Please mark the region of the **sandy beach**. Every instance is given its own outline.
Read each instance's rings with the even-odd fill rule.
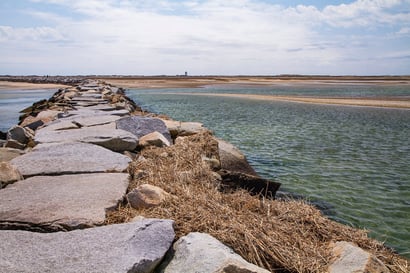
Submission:
[[[18,82],[4,81],[0,81],[0,90],[15,90],[22,89],[26,90],[45,89],[56,89],[60,88],[67,87],[66,85],[57,84],[53,84],[45,83],[47,84],[41,83],[36,83]]]

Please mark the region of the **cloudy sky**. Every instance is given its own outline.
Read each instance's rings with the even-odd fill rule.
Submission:
[[[50,75],[102,74],[165,75],[183,74],[186,70],[191,75],[258,75],[297,74],[361,75],[410,74],[410,0],[382,0],[334,1],[312,0],[304,1],[286,0],[71,0],[0,0],[0,74],[23,75],[27,74]]]

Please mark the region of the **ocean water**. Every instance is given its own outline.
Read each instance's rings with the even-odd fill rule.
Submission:
[[[327,105],[251,100],[223,97],[180,95],[170,94],[175,92],[236,93],[269,94],[303,96],[352,97],[393,97],[410,100],[410,86],[335,85],[301,86],[249,87],[239,86],[210,86],[205,88],[191,89],[128,90],[128,95],[144,108],[153,112],[166,114],[177,120],[202,122],[218,136],[238,146],[246,155],[249,161],[259,174],[267,178],[276,180],[282,183],[281,190],[301,195],[322,207],[330,218],[349,225],[370,230],[370,235],[395,248],[399,253],[410,258],[410,110]],[[0,90],[0,130],[5,131],[18,122],[19,112],[38,100],[48,98],[57,90]]]
[[[0,131],[6,132],[9,128],[15,125],[19,122],[20,111],[27,107],[31,106],[33,103],[42,99],[48,99],[58,90],[54,89],[42,89],[40,90],[0,90]]]
[[[188,95],[183,92],[242,93],[342,97],[396,97],[402,99],[410,99],[410,86],[385,86],[363,85],[337,86],[327,85],[325,86],[283,86],[258,88],[241,86],[226,87],[216,86],[194,89],[128,90],[128,95],[146,110],[167,115],[177,120],[202,122],[218,136],[232,143],[241,149],[257,172],[264,177],[282,182],[281,190],[304,196],[308,200],[321,206],[328,217],[345,224],[370,230],[370,236],[382,241],[404,256],[410,257],[410,110],[381,108],[326,105],[240,99],[236,98]]]

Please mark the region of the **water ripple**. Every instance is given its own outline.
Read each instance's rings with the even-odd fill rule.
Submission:
[[[129,95],[150,111],[165,113],[178,120],[200,121],[213,130],[216,135],[229,141],[240,148],[246,155],[252,166],[264,177],[282,182],[282,190],[302,195],[314,203],[321,204],[330,218],[354,226],[369,229],[371,235],[394,247],[401,253],[409,253],[410,247],[409,221],[410,217],[410,169],[407,165],[410,161],[410,111],[406,110],[320,105],[280,102],[269,102],[217,97],[161,95],[157,96],[151,92],[147,94],[142,91],[134,91]],[[366,94],[372,92],[379,95],[386,91],[409,95],[410,90],[369,90],[362,91]],[[281,92],[307,92],[302,90],[252,90],[241,91],[266,93]],[[339,90],[314,90],[312,93],[336,93]],[[242,90],[229,90],[237,94]],[[212,91],[227,92],[219,89]],[[189,88],[189,92],[198,92]],[[350,92],[346,89],[340,92]]]

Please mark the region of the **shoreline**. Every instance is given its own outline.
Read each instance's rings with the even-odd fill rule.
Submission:
[[[26,90],[47,89],[55,89],[68,87],[68,85],[59,84],[47,83],[38,83],[18,82],[4,81],[0,81],[0,92],[3,90],[21,90],[19,89]]]
[[[100,77],[97,76],[89,78],[95,78],[106,82],[114,86],[121,86],[128,89],[160,89],[183,88],[199,88],[207,86],[247,86],[256,87],[293,86],[298,87],[305,86],[350,85],[399,85],[410,86],[410,77],[406,76],[400,77],[341,77],[323,76],[311,77],[307,76],[293,77],[235,76],[230,76],[172,77],[161,76],[155,77]],[[195,95],[229,97],[258,100],[279,101],[320,104],[375,107],[391,108],[410,109],[410,99],[388,98],[339,98],[317,97],[282,96],[270,95],[244,94],[198,93],[180,93],[176,92],[166,94],[185,95]],[[0,79],[0,92],[3,90],[15,90],[22,89],[26,90],[45,89],[57,89],[69,86],[54,82],[53,76],[47,81],[37,83],[29,82],[30,78],[25,81],[20,80],[14,81],[4,81]],[[73,77],[67,77],[62,80],[68,81]]]
[[[317,85],[321,86],[326,85],[410,85],[410,75],[391,76],[387,75],[381,76],[354,76],[348,75],[340,76],[318,75],[245,75],[227,76],[221,75],[185,76],[181,75],[171,76],[164,75],[152,76],[120,75],[88,75],[66,76],[38,76],[34,75],[28,76],[14,76],[0,75],[0,86],[2,82],[29,83],[38,84],[36,83],[47,84],[76,85],[85,80],[100,80],[115,85],[121,86],[127,88],[190,88],[201,87],[209,85],[240,85],[263,86],[286,86],[291,85],[301,86],[308,85],[313,86]]]

